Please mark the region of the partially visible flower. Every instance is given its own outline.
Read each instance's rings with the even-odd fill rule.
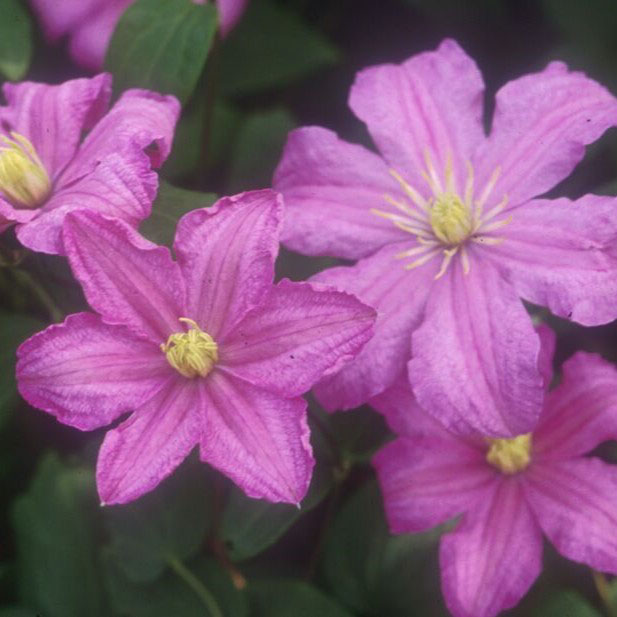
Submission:
[[[136,89],[126,91],[110,111],[111,75],[101,74],[90,79],[76,79],[54,86],[30,82],[3,85],[3,91],[8,104],[0,108],[0,232],[16,223],[19,242],[33,250],[62,255],[61,226],[66,213],[76,209],[90,209],[125,220],[134,226],[149,215],[158,188],[158,176],[152,169],[160,166],[168,156],[180,105],[174,97]]]
[[[199,444],[201,458],[232,478],[249,496],[299,504],[307,489],[313,465],[306,415],[306,401],[299,397],[324,375],[334,372],[355,355],[372,333],[374,311],[349,295],[307,283],[273,282],[282,210],[281,197],[271,191],[259,191],[222,199],[211,208],[192,211],[179,220],[174,248],[178,261],[173,261],[168,250],[146,241],[124,222],[87,211],[68,214],[63,228],[69,262],[91,306],[100,314],[78,313],[27,340],[18,350],[17,380],[21,394],[33,405],[55,415],[59,421],[87,431],[106,425],[132,410],[132,415],[106,434],[97,462],[97,488],[104,504],[125,503],[154,488]]]
[[[42,24],[47,39],[53,43],[66,34],[70,38],[69,48],[71,56],[76,63],[89,70],[97,71],[102,68],[106,51],[114,29],[123,12],[135,0],[30,0],[33,8]],[[236,24],[246,7],[248,0],[215,0],[219,14],[220,30],[224,37]],[[192,0],[197,4],[204,4],[209,0]]]
[[[546,535],[563,556],[601,571],[617,574],[617,468],[587,454],[603,441],[617,439],[617,370],[596,355],[579,352],[564,364],[562,383],[548,394],[539,421],[532,432],[507,439],[493,439],[475,435],[461,438],[427,415],[416,402],[405,379],[371,401],[400,436],[374,457],[390,529],[395,534],[423,531],[462,514],[454,529],[441,538],[440,549],[442,588],[448,608],[455,617],[491,617],[517,604],[538,576],[542,565],[542,534]],[[545,353],[543,371],[548,379],[551,352]]]
[[[510,82],[498,91],[490,136],[483,133],[483,81],[475,64],[452,39],[444,41],[436,51],[418,54],[400,65],[373,66],[358,73],[348,100],[353,111],[367,126],[381,155],[342,141],[331,131],[314,126],[291,132],[273,187],[283,193],[289,209],[282,242],[301,253],[361,260],[354,266],[329,269],[314,278],[353,293],[379,311],[375,336],[351,365],[317,386],[314,393],[330,409],[355,407],[389,387],[408,364],[410,382],[420,403],[443,422],[461,432],[479,431],[499,437],[528,432],[538,419],[543,393],[536,365],[540,345],[520,298],[548,307],[554,313],[586,325],[598,325],[617,318],[617,199],[590,195],[577,199],[536,199],[567,176],[584,155],[585,147],[617,122],[617,100],[601,85],[555,61],[543,71]]]

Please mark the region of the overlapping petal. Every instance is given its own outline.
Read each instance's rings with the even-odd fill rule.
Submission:
[[[80,23],[84,17],[93,12],[102,0],[63,0],[61,4],[54,0],[30,0],[31,5],[40,18],[45,32],[48,38],[53,40],[63,35]]]
[[[224,36],[228,34],[230,30],[234,27],[246,9],[249,0],[216,0],[217,9],[218,9],[221,34]],[[200,0],[195,0],[197,4]]]
[[[375,311],[348,294],[320,288],[321,286],[282,280],[270,293],[261,306],[251,311],[232,331],[221,346],[221,363],[229,371],[245,380],[286,397],[297,396],[305,392],[324,375],[334,372],[354,357],[372,334]]]
[[[501,481],[489,498],[480,501],[472,511],[468,512],[455,530],[442,537],[440,547],[440,563],[442,575],[442,586],[447,606],[455,617],[493,617],[502,611],[515,605],[528,590],[541,571],[542,540],[539,528],[524,498],[520,484],[516,479],[506,479]]]
[[[207,415],[202,419],[204,425],[200,446],[201,458],[227,475],[251,497],[263,498],[273,502],[285,502],[299,504],[307,490],[314,462],[309,441],[309,431],[306,418],[306,402],[301,398],[285,399],[220,371],[214,371],[202,388],[203,408]]]

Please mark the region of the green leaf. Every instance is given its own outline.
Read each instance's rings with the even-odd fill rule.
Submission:
[[[249,115],[241,126],[237,139],[229,177],[229,193],[236,193],[241,191],[270,186],[274,170],[278,162],[289,131],[293,129],[295,124],[289,112],[283,108]]]
[[[252,581],[248,588],[249,598],[252,610],[251,614],[255,617],[316,617],[352,617],[352,615],[318,589],[302,581],[288,580]]]
[[[563,590],[554,594],[542,604],[541,608],[535,612],[535,617],[601,617],[601,614],[595,609],[579,594],[572,590]]]
[[[134,502],[124,506],[106,508],[104,513],[111,540],[110,555],[117,563],[124,576],[135,582],[154,581],[168,567],[170,558],[185,560],[196,553],[203,542],[211,522],[210,505],[213,501],[206,468],[200,464],[189,460],[157,489]]]
[[[221,88],[224,94],[244,94],[286,84],[307,74],[337,61],[339,53],[322,35],[308,26],[293,12],[285,8],[283,3],[277,3],[270,0],[262,0],[250,3],[246,13],[240,23],[222,45],[220,70]]]
[[[118,92],[131,87],[142,87],[165,93],[173,93],[183,102],[187,100],[194,90],[213,42],[217,26],[217,12],[212,3],[196,4],[191,0],[138,0],[129,6],[120,19],[112,37],[105,61],[105,67],[114,74],[114,86]]]
[[[98,508],[93,474],[89,469],[64,466],[54,454],[49,454],[42,460],[28,492],[17,499],[12,512],[13,524],[16,534],[16,540],[21,598],[25,604],[34,607],[45,617],[103,617],[107,615],[94,543],[95,533],[94,515]]]
[[[160,244],[171,245],[174,237],[177,222],[186,213],[194,209],[210,206],[218,198],[212,193],[205,193],[179,188],[160,180],[157,197],[153,204],[151,215],[141,225],[140,232],[153,242]]]
[[[0,608],[0,617],[41,617],[39,614],[32,610],[23,607],[15,606]]]
[[[13,81],[22,79],[28,70],[32,55],[32,23],[24,2],[20,0],[0,0],[0,40],[0,73],[8,79]]]

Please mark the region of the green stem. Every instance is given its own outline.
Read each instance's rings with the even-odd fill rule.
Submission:
[[[610,586],[604,574],[594,570],[592,573],[596,589],[605,607],[607,612],[610,617],[617,617],[617,607],[613,604]]]
[[[43,286],[40,285],[27,271],[20,269],[13,269],[12,272],[17,281],[30,290],[47,310],[51,321],[55,323],[62,321],[64,317],[64,313],[57,305],[52,297]]]
[[[178,559],[174,557],[168,557],[168,563],[177,575],[195,592],[209,612],[211,617],[224,617],[223,613],[215,599],[210,592],[196,576]]]

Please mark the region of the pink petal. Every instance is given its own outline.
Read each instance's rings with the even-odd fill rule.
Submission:
[[[578,352],[563,365],[563,375],[560,385],[548,394],[544,410],[533,436],[534,452],[543,459],[564,459],[583,455],[592,450],[603,441],[617,440],[617,369],[599,356],[582,352]]]
[[[225,341],[221,341],[220,361],[227,371],[256,385],[286,397],[297,396],[305,392],[323,376],[336,372],[354,357],[372,335],[375,312],[351,295],[322,288],[318,284],[294,283],[283,279],[271,292],[260,307],[252,310],[233,330]]]
[[[208,377],[203,390],[204,404],[207,415],[201,441],[201,458],[229,476],[250,497],[261,498],[274,502],[285,502],[299,504],[307,490],[314,462],[309,441],[309,430],[306,419],[306,402],[301,398],[284,399],[234,377],[225,375],[222,371],[215,371]]]
[[[229,32],[236,24],[246,9],[249,0],[216,0],[219,16],[220,28],[222,36],[226,36]],[[194,0],[196,4],[200,2]]]
[[[36,217],[39,213],[39,209],[29,209],[15,208],[7,201],[0,196],[0,229],[5,229],[15,223],[25,223]]]
[[[2,88],[9,106],[0,108],[0,119],[5,132],[14,131],[23,135],[31,141],[51,178],[56,178],[75,154],[83,132],[89,130],[106,111],[111,93],[111,74],[102,74],[90,79],[74,79],[55,86],[31,82],[24,82],[17,84],[6,83]]]
[[[180,269],[172,260],[168,249],[157,246],[144,239],[127,224],[117,219],[109,219],[91,211],[83,210],[69,213],[65,219],[63,236],[65,249],[75,277],[81,282],[88,302],[108,323],[125,325],[135,332],[148,338],[158,344],[165,342],[170,334],[183,329],[178,319],[186,315],[183,309],[184,287]]]
[[[560,62],[551,62],[543,72],[527,75],[508,83],[497,92],[494,118],[490,137],[475,158],[478,174],[478,187],[482,185],[498,166],[502,172],[492,194],[500,200],[504,193],[508,195],[510,205],[514,206],[542,194],[567,177],[584,155],[586,145],[598,139],[608,128],[617,124],[617,100],[604,88],[580,72],[568,72],[566,65]]]
[[[617,202],[615,198],[588,195],[573,202],[566,198],[551,200],[534,200],[512,211],[512,222],[500,232],[504,242],[486,249],[487,257],[494,261],[512,282],[520,296],[534,303],[546,306],[555,314],[588,325],[598,325],[617,318],[617,307],[615,300],[617,293]]]
[[[462,188],[467,172],[466,161],[485,137],[482,126],[483,82],[476,65],[452,39],[445,39],[436,51],[419,53],[400,65],[384,65],[368,68],[358,74],[350,94],[349,104],[356,115],[365,122],[377,146],[391,166],[418,188],[427,186],[419,173],[426,168],[425,153],[429,152],[433,163],[440,174],[444,172],[449,155],[452,159],[453,169],[459,187]]]
[[[173,375],[155,397],[142,406],[118,427],[107,432],[99,453],[96,476],[99,495],[104,505],[127,503],[152,490],[182,462],[198,442],[202,430],[200,384],[198,380],[191,380]]]
[[[98,316],[86,312],[69,316],[63,324],[53,325],[24,342],[18,350],[17,376],[20,393],[32,405],[56,416],[59,421],[84,430],[91,430],[108,424],[125,412],[134,409],[153,396],[160,389],[171,370],[160,350],[151,343],[138,338],[121,326],[110,326],[102,323]]]
[[[422,267],[405,271],[402,261],[395,259],[396,254],[408,247],[399,243],[386,246],[374,255],[360,261],[355,266],[332,268],[318,274],[312,280],[329,285],[355,295],[363,302],[376,309],[375,334],[354,360],[334,376],[325,378],[313,390],[320,403],[328,410],[349,409],[362,404],[391,385],[403,370],[410,355],[411,332],[421,319],[426,301],[438,264],[431,262]]]
[[[292,249],[304,254],[337,256],[352,259],[366,257],[387,243],[408,239],[408,234],[398,228],[390,221],[371,212],[372,207],[388,211],[392,209],[383,198],[386,194],[399,198],[401,190],[381,158],[362,147],[344,142],[333,132],[319,127],[305,127],[291,132],[273,181],[274,188],[283,194],[288,211],[281,240]]]
[[[556,344],[556,336],[553,330],[543,324],[536,328],[540,341],[540,350],[538,358],[538,366],[540,374],[543,376],[545,390],[548,390],[553,378],[554,371],[553,368],[553,360]]]
[[[614,465],[609,465],[595,458],[543,462],[531,466],[526,473],[526,496],[540,526],[559,552],[571,560],[584,563],[594,569],[617,574],[617,476]]]
[[[51,196],[37,218],[25,225],[20,225],[17,235],[22,244],[35,251],[57,254],[63,254],[64,250],[62,239],[62,224],[67,213],[79,209],[94,210],[109,217],[122,219],[135,227],[150,213],[152,203],[156,195],[158,180],[156,173],[150,169],[149,160],[140,152],[135,149],[132,153],[110,154],[89,174],[63,188],[61,187]]]
[[[442,537],[440,548],[440,561],[443,591],[448,608],[455,617],[493,617],[502,611],[516,605],[533,583],[541,571],[542,541],[540,530],[526,503],[520,484],[516,478],[502,480],[489,497],[477,503],[475,509],[469,512],[454,531]]]
[[[465,275],[459,262],[453,263],[445,275],[434,284],[425,312],[425,320],[412,336],[413,357],[409,365],[410,382],[420,405],[428,412],[454,431],[468,434],[477,432],[493,436],[511,436],[529,432],[535,427],[543,399],[543,380],[538,367],[540,344],[527,313],[512,287],[505,282],[489,262],[472,258],[470,272]]]
[[[282,213],[282,201],[279,195],[269,190],[244,193],[219,200],[215,205],[206,209],[195,210],[182,217],[177,227],[174,249],[187,284],[187,308],[191,317],[195,320],[217,340],[222,339],[236,326],[249,310],[260,305],[271,288],[274,275],[274,264],[278,251],[278,238]]]
[[[58,0],[30,0],[30,4],[41,22],[45,33],[48,38],[53,41],[71,30],[79,23],[89,15],[96,11],[101,3],[101,0],[63,0],[59,3]]]

